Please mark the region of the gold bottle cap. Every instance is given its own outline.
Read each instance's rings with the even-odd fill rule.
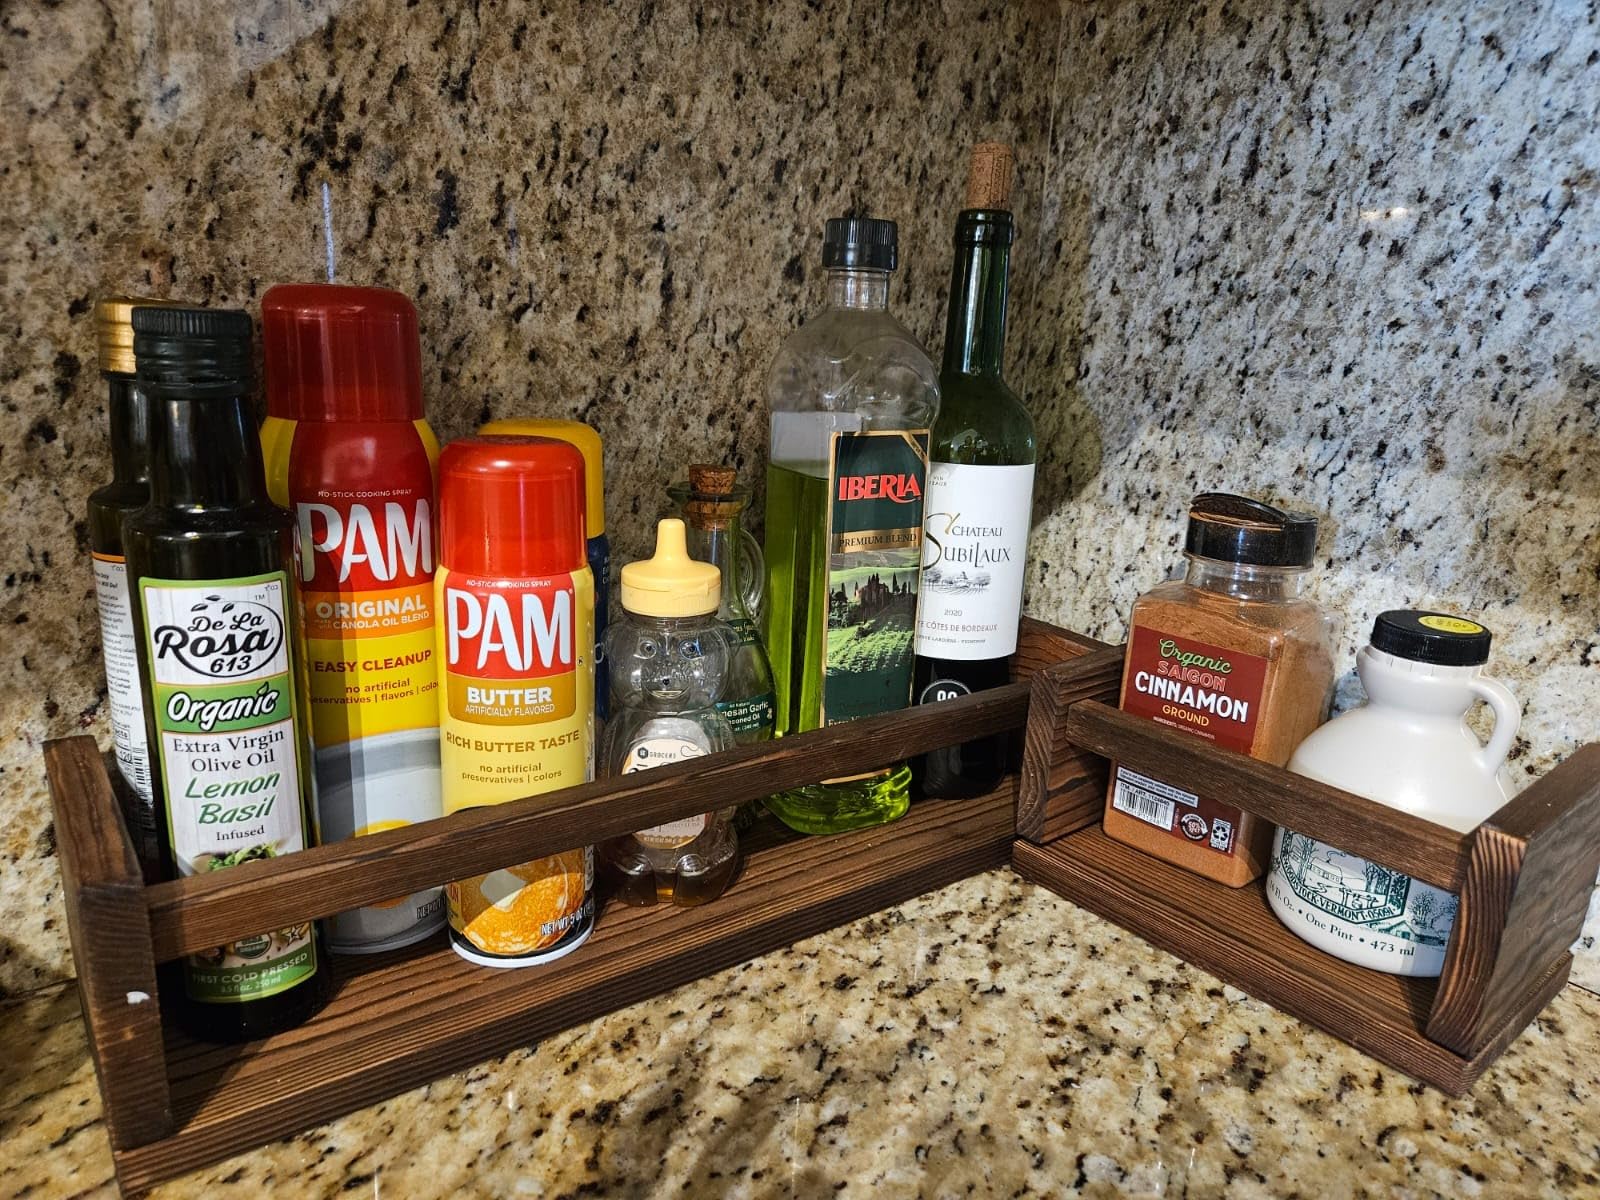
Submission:
[[[133,309],[137,307],[181,307],[183,303],[169,299],[114,296],[100,299],[95,304],[94,315],[100,372],[134,375],[136,371],[131,320]]]
[[[964,209],[1010,211],[1014,164],[1014,156],[1010,145],[996,142],[984,142],[974,147],[970,164]]]

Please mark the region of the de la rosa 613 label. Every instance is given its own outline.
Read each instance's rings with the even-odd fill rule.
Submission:
[[[301,804],[302,770],[296,726],[298,706],[290,658],[289,583],[282,571],[249,578],[199,582],[144,578],[140,583],[162,783],[174,856],[181,873],[191,875],[302,850],[308,843]],[[249,937],[192,959],[185,979],[191,997],[208,1002],[242,1001],[276,994],[312,975],[317,967],[309,925]]]

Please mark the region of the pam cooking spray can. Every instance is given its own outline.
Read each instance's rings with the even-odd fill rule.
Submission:
[[[441,559],[436,578],[444,807],[447,812],[508,801],[582,783],[593,777],[594,587],[586,559],[584,459],[565,442],[533,437],[483,436],[447,445],[440,460]],[[559,958],[582,944],[594,926],[594,848],[583,847],[452,883],[447,888],[450,942],[465,959],[488,966],[524,966]]]
[[[310,284],[274,286],[262,301],[268,417],[262,433],[269,493],[295,516],[297,571],[305,631],[321,838],[326,842],[388,830],[441,816],[434,597],[434,508],[437,443],[423,416],[416,310],[402,294],[384,289]],[[378,952],[417,942],[444,925],[443,890],[433,888],[340,914],[331,921],[331,947],[340,952]]]
[[[508,418],[492,421],[479,428],[480,435],[520,435],[552,438],[572,444],[583,456],[585,468],[587,555],[595,586],[596,688],[596,711],[602,723],[609,717],[609,677],[600,659],[608,622],[610,549],[606,529],[603,481],[603,444],[599,434],[588,424],[574,420],[554,418]]]

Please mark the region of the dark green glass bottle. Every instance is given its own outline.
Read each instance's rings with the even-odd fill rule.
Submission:
[[[248,398],[253,377],[252,324],[245,312],[180,308],[135,308],[132,319],[138,380],[150,403],[150,503],[125,520],[123,531],[152,766],[151,779],[164,871],[171,879],[297,851],[312,843],[309,725],[292,566],[292,518],[268,499],[259,442]],[[185,960],[179,1019],[195,1036],[214,1041],[250,1040],[299,1024],[318,1008],[327,994],[328,970],[317,922],[309,922],[239,940]]]
[[[958,216],[947,327],[940,376],[941,407],[932,431],[927,488],[914,691],[918,704],[950,699],[1007,683],[1019,622],[1036,452],[1033,419],[1003,377],[1009,255],[1015,229],[1009,207],[1011,159],[1010,148],[987,143],[975,148],[966,208]],[[1008,764],[1010,739],[996,735],[926,754],[917,765],[919,792],[930,797],[974,796],[994,788]]]
[[[125,787],[119,790],[127,826],[147,883],[161,880],[158,828],[151,799],[150,764],[122,535],[123,519],[149,502],[148,405],[135,376],[131,315],[134,305],[162,306],[168,301],[110,297],[96,302],[94,313],[99,364],[106,386],[113,479],[90,494],[87,511],[114,755]]]

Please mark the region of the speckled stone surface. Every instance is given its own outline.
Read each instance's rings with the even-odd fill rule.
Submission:
[[[1060,18],[1054,5],[953,0],[936,15],[910,0],[867,6],[520,3],[295,3],[255,0],[220,7],[197,0],[73,0],[0,9],[1,246],[0,481],[9,505],[0,550],[0,623],[7,631],[0,695],[0,996],[70,974],[39,742],[82,729],[107,738],[83,515],[86,496],[109,472],[102,387],[96,373],[90,309],[96,295],[121,289],[252,308],[271,283],[323,277],[322,183],[329,183],[338,279],[404,289],[419,307],[428,411],[443,438],[497,415],[582,415],[608,439],[609,530],[617,562],[639,556],[667,503],[663,488],[693,460],[731,461],[755,484],[765,453],[764,377],[777,343],[821,302],[821,222],[853,206],[900,219],[902,262],[894,306],[926,342],[941,333],[951,221],[960,204],[969,145],[986,137],[1013,139],[1022,171],[1017,214],[1025,232],[1037,226]],[[1030,306],[1031,269],[1021,262],[1015,305]]]
[[[1103,3],[1066,5],[1042,246],[1051,252],[1028,314],[1026,383],[1043,437],[1028,597],[1030,611],[1108,638],[1121,638],[1133,599],[1179,564],[1183,513],[1194,492],[1225,489],[1271,498],[1324,516],[1314,594],[1344,616],[1343,657],[1348,666],[1379,610],[1424,605],[1479,616],[1497,635],[1491,666],[1523,699],[1527,711],[1513,766],[1523,784],[1600,731],[1600,299],[1593,265],[1600,260],[1600,20],[1591,7],[1561,3],[1333,4],[1272,5]],[[1600,988],[1599,905],[1574,977]],[[1359,696],[1351,673],[1340,702]]]
[[[1571,1197],[1600,1194],[1595,1106],[1600,1100],[1600,999],[1575,988],[1565,991],[1463,1100],[1444,1098],[1001,871],[974,878],[369,1109],[157,1189],[155,1197],[465,1196],[886,1196]],[[0,1009],[0,1193],[38,1200],[109,1194],[110,1158],[72,993],[55,990]]]

